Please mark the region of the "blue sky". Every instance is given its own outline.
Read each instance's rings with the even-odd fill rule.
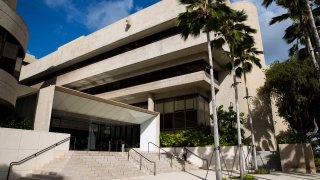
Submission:
[[[18,0],[17,12],[23,17],[29,29],[29,35],[28,52],[40,58],[54,51],[60,46],[75,39],[80,36],[89,34],[103,27],[129,15],[136,12],[161,0],[32,0]],[[275,15],[276,15],[285,11],[275,6],[266,9],[260,6],[261,0],[248,0],[256,4],[259,12],[260,24],[263,38],[265,55],[268,64],[276,59],[285,59],[287,56],[287,51],[288,47],[281,39],[283,35],[283,30],[289,23],[287,22],[270,27],[268,25],[269,20]]]

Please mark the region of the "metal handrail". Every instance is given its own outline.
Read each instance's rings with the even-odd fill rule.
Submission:
[[[146,157],[144,156],[136,150],[132,148],[131,148],[126,144],[129,148],[128,153],[128,161],[130,157],[130,150],[132,150],[137,153],[140,157],[140,169],[141,171],[142,163],[142,158],[146,159],[148,162],[149,160],[149,162],[154,164],[154,177],[156,174],[156,163],[155,162],[150,160]]]
[[[172,167],[172,161],[173,157],[179,160],[186,161],[182,159],[169,152],[165,150],[159,146],[155,144],[152,142],[148,142],[148,153],[149,151],[149,145],[150,143],[157,147],[159,150],[159,161],[160,159],[160,152],[161,150],[165,152],[166,154],[170,155],[171,159],[171,164],[170,162],[171,169]]]
[[[187,151],[186,156],[187,159],[187,153],[189,152],[193,155],[206,162],[207,168],[207,170],[209,170],[209,166],[208,161],[207,159],[203,158],[196,154],[191,151],[185,147],[182,148]]]
[[[21,160],[17,162],[11,162],[8,170],[7,176],[7,180],[9,180],[11,170],[14,165],[20,165],[40,155],[64,143],[70,140],[71,137],[69,137],[67,138],[62,140],[42,150],[36,153]]]

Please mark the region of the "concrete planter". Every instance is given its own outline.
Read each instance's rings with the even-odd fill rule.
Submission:
[[[279,150],[281,162],[282,171],[285,172],[289,172],[308,173],[316,173],[316,170],[312,148],[310,144],[279,144]]]

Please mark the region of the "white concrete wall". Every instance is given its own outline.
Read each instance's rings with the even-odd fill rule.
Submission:
[[[236,158],[235,155],[237,150],[237,146],[225,146],[221,147],[221,154],[223,158],[221,158],[221,162],[222,170],[239,170],[239,156],[238,152]],[[206,146],[208,147],[187,147],[190,151],[204,159],[208,159],[207,160],[210,165],[209,167],[210,169],[214,169],[215,167],[215,163],[214,154],[211,160],[211,156],[213,151],[213,147]],[[194,155],[188,152],[187,156],[187,160],[198,167],[207,168],[206,162],[200,159]],[[175,148],[162,148],[169,152],[175,154],[180,157],[182,157],[183,152],[183,148],[179,147]],[[247,157],[249,147],[247,146],[243,146],[243,149],[245,157]],[[248,156],[249,162],[251,159],[251,155]],[[210,159],[211,161],[211,165],[210,163]],[[234,167],[233,165],[234,162]]]
[[[141,124],[140,129],[140,150],[143,151],[148,151],[148,143],[151,142],[159,146],[160,146],[160,142],[159,138],[160,134],[160,114],[153,119],[147,121]],[[153,151],[157,149],[154,145],[150,144],[150,151]]]
[[[56,133],[46,132],[39,132],[28,130],[15,129],[5,128],[0,128],[0,179],[5,179],[7,175],[8,168],[11,162],[19,161],[31,155],[64,139],[69,137],[69,134]],[[23,176],[39,168],[50,161],[57,157],[61,156],[69,151],[69,140],[59,146],[34,158],[23,164],[18,166],[13,166],[11,179],[15,179],[15,177],[19,176]]]

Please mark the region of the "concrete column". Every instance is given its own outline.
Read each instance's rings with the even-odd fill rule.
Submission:
[[[34,130],[37,131],[42,131],[49,132],[51,117],[53,103],[54,97],[55,86],[50,86],[39,90],[38,99],[36,110],[34,125]]]
[[[152,94],[148,94],[148,110],[150,111],[154,111],[154,98]]]
[[[159,146],[160,146],[160,138],[159,140],[160,132],[160,114],[155,117],[141,124],[140,129],[140,150],[143,151],[148,151],[148,143],[151,142]],[[152,151],[153,151],[157,150],[157,146],[156,148],[155,146],[150,144],[149,150]]]

